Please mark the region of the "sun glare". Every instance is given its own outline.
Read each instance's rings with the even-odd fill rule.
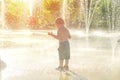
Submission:
[[[33,12],[33,0],[20,0],[22,1],[27,4],[25,5],[28,5],[29,11],[30,16],[34,15],[32,14]]]
[[[23,2],[28,6],[29,11],[29,15],[32,16],[33,10],[33,0],[13,0],[14,2],[18,1]]]

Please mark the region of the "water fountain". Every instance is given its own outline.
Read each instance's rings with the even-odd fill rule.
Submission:
[[[114,0],[111,0],[111,8],[112,8],[112,11],[110,12],[110,8],[109,5],[110,5],[110,3],[109,0],[107,0],[107,3],[106,3],[107,4],[106,6],[107,6],[107,11],[108,11],[108,20],[107,21],[108,21],[108,25],[109,25],[109,27],[112,27],[108,29],[110,30],[109,36],[110,35],[110,40],[111,40],[111,48],[112,48],[112,60],[114,60],[116,56],[116,49],[118,45],[118,42],[117,42],[120,36],[119,36],[120,34],[119,33],[115,32],[115,21],[117,20],[115,19],[116,11],[117,11],[117,9],[115,9],[116,5],[117,5],[117,1]],[[112,14],[112,15],[111,14]],[[111,15],[111,16],[110,16]]]
[[[57,50],[56,51],[57,42],[56,42],[46,35],[47,31],[47,30],[42,32],[38,31],[33,31],[35,32],[25,30],[22,32],[18,32],[2,33],[2,38],[0,35],[0,41],[5,43],[3,47],[1,47],[0,53],[5,61],[8,63],[8,67],[6,71],[3,73],[5,78],[7,80],[6,76],[10,79],[14,80],[11,76],[14,77],[14,75],[19,76],[16,80],[19,78],[22,80],[27,80],[23,77],[22,76],[21,78],[21,74],[28,78],[35,79],[33,80],[40,78],[39,74],[45,74],[45,77],[51,77],[51,79],[55,77],[56,78],[57,78],[56,73],[53,69],[53,71],[50,69],[56,66],[54,65],[50,65],[50,67],[49,66],[48,64],[56,64],[56,62],[55,62]],[[76,54],[72,54],[72,58],[74,58],[73,63],[75,66],[72,70],[76,69],[76,71],[80,71],[78,70],[81,69],[80,73],[81,71],[82,73],[82,68],[87,67],[84,69],[88,69],[89,72],[92,72],[89,66],[93,66],[92,67],[93,70],[95,67],[100,65],[101,66],[106,60],[106,58],[111,59],[111,56],[113,60],[116,56],[116,52],[117,43],[119,36],[119,34],[117,33],[107,33],[95,31],[90,33],[90,31],[89,29],[95,13],[95,10],[100,1],[101,0],[98,0],[95,5],[95,6],[92,11],[91,9],[92,7],[88,8],[90,9],[89,12],[86,4],[84,9],[85,15],[84,13],[85,21],[85,25],[86,29],[85,33],[82,31],[77,30],[75,31],[71,30],[72,37],[74,37],[71,40],[71,48],[72,52],[70,53],[74,53]],[[66,10],[67,0],[63,0],[62,11],[62,15],[65,20],[66,14]],[[31,0],[29,0],[29,5],[28,3],[29,11],[29,16],[33,16],[33,1]],[[2,15],[4,16],[4,8],[2,8]],[[91,2],[94,0],[90,0],[90,5],[91,7],[93,3]],[[53,76],[46,76],[47,74],[51,74]],[[4,2],[3,2],[1,7],[4,7]],[[91,44],[94,44],[93,47],[91,47]],[[82,67],[77,68],[76,66],[80,66]],[[23,0],[26,1],[26,5],[28,0]],[[3,21],[3,27],[5,24]],[[84,50],[81,50],[81,48],[84,48]],[[46,69],[46,66],[50,68]],[[98,42],[96,41],[99,39],[100,39]],[[107,45],[107,49],[106,46],[103,45]],[[105,70],[104,68],[101,70]],[[14,71],[14,74],[10,74],[13,73]],[[82,7],[84,6],[82,5],[81,5]],[[2,19],[4,20],[4,17]],[[86,47],[84,46],[85,44],[86,46]],[[77,62],[80,61],[80,63]],[[32,76],[29,75],[33,74],[32,75]],[[110,74],[109,77],[111,77]],[[46,71],[51,71],[49,72]],[[37,74],[38,76],[35,75]],[[46,80],[48,79],[43,79]],[[3,1],[5,0],[1,0]],[[3,54],[2,52],[3,50]],[[46,58],[47,56],[47,60]],[[45,66],[45,70],[44,68]],[[55,72],[55,76],[54,74]]]
[[[80,0],[81,3],[80,3],[80,6],[82,10],[85,13],[83,15],[84,15],[84,21],[85,21],[85,33],[87,34],[85,35],[86,36],[86,49],[89,49],[89,37],[90,35],[89,35],[89,28],[90,28],[90,26],[93,20],[93,16],[94,16],[96,10],[96,8],[100,2],[101,0],[98,0],[95,3],[94,7],[93,7],[93,1],[92,0],[89,1],[89,0],[87,1],[85,0],[83,1],[83,0]],[[84,4],[84,5],[83,5]],[[84,7],[83,7],[84,6]]]
[[[33,14],[33,0],[30,0],[29,3],[29,11],[31,17]]]
[[[65,20],[66,12],[66,6],[67,8],[66,4],[67,6],[67,0],[62,0],[62,11],[61,11],[63,19]]]
[[[93,19],[93,17],[95,13],[97,7],[101,1],[102,0],[98,0],[94,3],[93,2],[93,0],[88,1],[84,0],[86,1],[80,0],[81,4],[80,2],[81,8],[81,10],[86,14],[84,14],[85,28],[86,36],[85,34],[86,42],[86,49],[90,49],[89,42],[89,37],[91,36],[89,32],[91,30],[89,30],[91,23]],[[112,10],[113,15],[111,17],[112,21],[111,23],[110,17],[110,13],[111,15],[109,5],[110,4],[108,0],[104,3],[106,3],[106,7],[108,12],[107,16],[108,14],[108,20],[107,21],[109,26],[112,27],[110,31],[112,32],[107,34],[109,36],[105,36],[109,38],[111,42],[112,53],[111,57],[112,55],[112,60],[115,56],[115,50],[117,45],[118,35],[120,34],[113,33],[115,28],[114,22],[115,20],[115,1],[112,1],[111,5],[112,3],[113,12]],[[93,8],[93,3],[94,5],[95,3],[94,7]]]
[[[5,5],[4,0],[1,0],[1,23],[2,29],[5,29],[5,14],[4,16],[5,12]]]
[[[80,0],[81,4],[80,4],[82,8],[82,10],[85,14],[84,13],[85,29],[86,29],[86,34],[89,34],[89,28],[90,28],[91,23],[93,19],[93,16],[94,16],[96,9],[101,0],[98,0],[95,3],[94,7],[93,7],[93,1],[91,0],[90,1],[87,1],[85,0],[84,2],[83,0]],[[84,4],[84,5],[83,4]],[[83,7],[84,6],[84,7]]]
[[[23,1],[25,3],[27,4],[25,5],[28,5],[29,12],[29,16],[32,16],[33,14],[33,0],[28,0],[30,1],[26,0],[20,0]]]
[[[116,56],[116,51],[118,44],[118,42],[120,35],[119,33],[110,33],[109,36],[111,41],[111,45],[112,51],[111,50],[112,54],[112,60],[114,60],[115,59],[117,55]]]

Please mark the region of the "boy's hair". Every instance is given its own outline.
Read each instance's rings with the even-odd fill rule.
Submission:
[[[64,20],[61,18],[57,18],[55,21],[56,24],[64,24]]]

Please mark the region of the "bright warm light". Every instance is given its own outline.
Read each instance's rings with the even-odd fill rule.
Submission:
[[[28,5],[30,17],[31,16],[33,15],[33,0],[21,0],[25,3],[27,4],[25,5]]]
[[[4,9],[5,7],[4,0],[2,0],[1,3],[1,16],[2,26],[3,30],[5,26],[4,14],[5,12]]]
[[[33,0],[14,0],[15,2],[18,1],[24,2],[28,7],[30,16],[32,16],[33,12]]]
[[[95,31],[94,30],[93,35],[98,36],[102,36],[100,37],[105,36],[109,36],[104,33],[105,32],[99,31]]]
[[[80,31],[74,30],[76,31],[71,30],[73,31],[69,31],[74,35],[80,37],[84,37],[89,35],[83,32],[84,31]]]
[[[66,0],[63,0],[62,11],[62,15],[64,20],[65,19],[65,15],[66,9]]]
[[[20,1],[26,2],[26,3],[30,1],[31,0],[22,0]]]
[[[29,2],[29,6],[30,16],[32,16],[33,5],[33,1],[31,0]]]

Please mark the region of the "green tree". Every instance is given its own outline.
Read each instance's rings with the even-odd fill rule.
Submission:
[[[24,19],[23,16],[25,13],[27,9],[26,9],[25,4],[23,4],[22,2],[19,1],[16,1],[16,2],[12,1],[12,0],[6,1],[6,3],[5,4],[7,5],[5,7],[6,7],[5,19],[6,19],[6,24],[9,25],[11,28],[15,29],[19,27],[19,23],[21,23]],[[21,17],[22,17],[22,18]],[[22,19],[22,20],[21,20]]]
[[[67,12],[65,16],[66,16],[66,20],[68,27],[72,27],[77,28],[79,27],[80,19],[81,15],[80,17],[80,4],[79,6],[80,1],[78,0],[67,0],[67,11],[65,12]]]

